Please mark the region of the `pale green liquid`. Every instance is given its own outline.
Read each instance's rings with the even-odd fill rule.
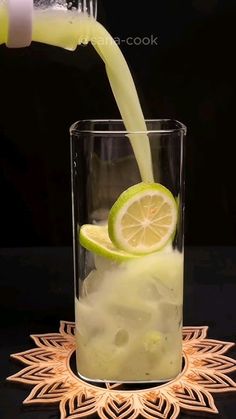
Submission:
[[[170,250],[166,252],[161,252],[119,265],[112,263],[101,257],[95,257],[95,268],[85,280],[81,286],[81,296],[80,301],[76,300],[76,308],[77,342],[79,349],[77,356],[78,371],[84,377],[94,380],[123,381],[161,381],[170,380],[180,373],[182,365],[182,311],[183,289],[183,254]]]

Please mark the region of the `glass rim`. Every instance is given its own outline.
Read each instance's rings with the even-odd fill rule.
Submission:
[[[128,136],[134,134],[169,134],[182,131],[186,135],[187,131],[187,127],[181,122],[175,119],[164,119],[145,119],[145,123],[175,123],[177,126],[169,129],[152,129],[144,131],[137,131],[117,130],[97,130],[79,128],[79,124],[80,125],[88,123],[104,124],[115,123],[119,123],[124,125],[123,119],[91,119],[79,120],[74,123],[70,126],[70,134],[79,133],[83,133],[99,135],[124,135]]]

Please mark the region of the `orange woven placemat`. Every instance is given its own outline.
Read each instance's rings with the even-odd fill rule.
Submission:
[[[199,412],[218,413],[213,397],[213,393],[219,393],[236,391],[236,384],[227,374],[236,371],[236,360],[223,355],[235,344],[206,338],[208,327],[183,327],[183,346],[184,368],[180,375],[174,380],[164,384],[136,390],[127,390],[120,384],[107,384],[102,387],[85,382],[75,375],[70,366],[71,358],[75,350],[75,324],[71,322],[61,321],[59,333],[51,333],[31,336],[37,347],[21,353],[11,355],[13,359],[21,361],[26,367],[7,380],[22,383],[34,386],[29,395],[23,403],[27,405],[38,404],[59,404],[61,419],[78,419],[95,414],[102,419],[114,419],[118,418],[133,419],[141,416],[145,418],[174,419],[178,417],[181,410]]]

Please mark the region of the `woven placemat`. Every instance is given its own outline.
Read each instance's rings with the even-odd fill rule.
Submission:
[[[206,338],[208,327],[183,327],[183,346],[184,368],[180,375],[173,381],[160,385],[147,387],[136,390],[127,389],[121,384],[106,384],[102,386],[85,382],[74,374],[71,368],[71,358],[75,351],[75,324],[71,322],[61,321],[59,333],[51,333],[31,336],[37,347],[21,353],[10,355],[15,359],[22,362],[26,367],[14,375],[8,378],[9,381],[27,384],[34,386],[29,395],[23,403],[27,405],[39,404],[43,405],[59,403],[61,419],[77,419],[95,414],[99,417],[105,419],[114,419],[118,418],[133,419],[141,416],[145,418],[174,419],[178,417],[181,410],[199,412],[218,413],[212,394],[236,391],[236,384],[227,374],[236,371],[236,361],[224,355],[235,344]]]

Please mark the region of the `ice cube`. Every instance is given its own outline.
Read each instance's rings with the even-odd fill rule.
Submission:
[[[112,321],[115,328],[124,328],[130,332],[130,333],[134,330],[138,331],[147,327],[151,327],[156,317],[156,304],[148,303],[143,300],[144,299],[133,298],[131,293],[123,296],[123,299],[119,300],[114,296],[107,301],[104,307],[104,309],[109,317]]]
[[[134,273],[128,263],[114,266],[110,271],[104,271],[103,291],[106,292],[115,297],[116,301],[120,302],[126,301],[126,299],[134,299],[149,301],[156,301],[160,296],[156,282],[156,279],[149,275],[143,276]]]
[[[139,294],[141,298],[142,297],[144,301],[158,302],[162,296],[158,288],[158,286],[157,282],[155,278],[150,278],[146,277],[148,278],[143,278],[143,281],[140,282],[139,290]]]
[[[87,339],[94,339],[99,335],[103,334],[107,327],[107,322],[110,320],[106,316],[106,314],[101,310],[99,305],[93,304],[95,302],[90,300],[88,304],[83,301],[77,301],[76,306],[76,326],[78,329],[80,334]]]
[[[85,255],[85,260],[86,274],[88,273],[95,268],[94,260],[94,256],[91,252],[87,252],[86,250]]]
[[[181,305],[171,304],[167,302],[163,301],[158,304],[157,310],[158,308],[157,314],[156,321],[155,319],[156,324],[156,328],[162,332],[163,333],[171,333],[176,332],[180,329],[182,322],[182,307]]]
[[[98,255],[94,255],[94,261],[96,269],[101,271],[103,272],[114,269],[117,266],[116,262],[115,262],[104,257]]]
[[[140,287],[140,284],[148,284],[151,278],[157,281],[157,289],[158,293],[154,290],[157,298],[159,293],[172,303],[181,304],[183,297],[183,255],[176,251],[172,251],[172,253],[159,252],[129,261],[122,265],[123,269],[123,277],[130,286],[132,290],[136,287]],[[154,291],[153,283],[151,286]]]
[[[94,270],[90,272],[90,273],[85,279],[82,283],[82,286],[81,297],[85,297],[95,292],[99,291],[100,286],[101,288],[102,279],[103,281],[103,276],[100,271]]]
[[[171,279],[166,277],[164,279],[160,279],[156,274],[152,276],[155,283],[156,289],[160,296],[168,302],[174,304],[182,304],[183,296],[183,283],[182,281],[178,281],[176,278],[172,280]]]

